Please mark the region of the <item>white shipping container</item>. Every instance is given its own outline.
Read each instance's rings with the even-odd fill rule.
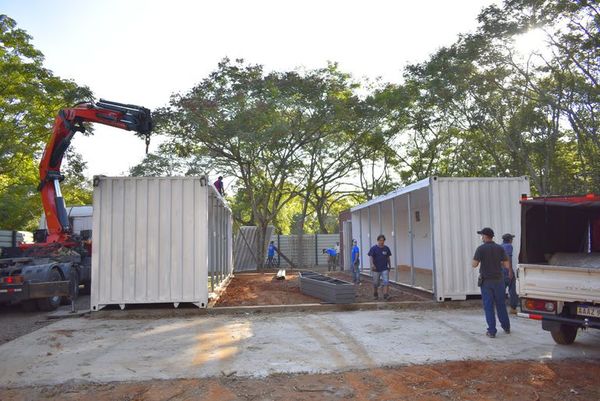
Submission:
[[[513,266],[516,266],[520,239],[520,195],[531,193],[528,177],[500,178],[453,178],[431,177],[389,193],[352,208],[352,237],[358,241],[361,252],[361,270],[370,275],[370,263],[367,254],[379,234],[384,234],[392,253],[392,269],[389,280],[431,292],[437,301],[465,299],[470,295],[481,295],[477,283],[478,270],[470,267],[475,250],[482,240],[476,232],[484,227],[490,227],[496,232],[495,241],[501,243],[501,234],[510,233],[516,236],[513,242],[514,247]]]
[[[94,312],[108,305],[118,305],[124,308],[126,304],[161,303],[172,303],[176,306],[182,302],[193,303],[199,307],[207,307],[209,286],[214,287],[232,273],[232,225],[231,212],[223,199],[205,177],[95,177],[93,200],[93,233],[91,307]]]

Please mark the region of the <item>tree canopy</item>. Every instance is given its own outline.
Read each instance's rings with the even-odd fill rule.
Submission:
[[[73,82],[59,78],[43,66],[43,54],[30,43],[31,37],[23,30],[18,28],[14,20],[5,15],[0,15],[0,206],[0,229],[34,229],[42,211],[39,195],[36,189],[39,183],[38,168],[37,164],[44,146],[50,135],[53,121],[59,109],[69,106],[78,101],[91,98],[91,93],[88,88],[79,86]],[[77,153],[72,151],[68,153],[64,169],[67,179],[64,185],[64,196],[68,204],[91,203],[90,190],[85,186],[83,172],[85,164]]]
[[[186,174],[213,172],[234,178],[233,209],[239,224],[276,225],[280,232],[329,232],[337,230],[336,217],[340,209],[430,176],[530,176],[534,195],[581,193],[600,190],[600,144],[598,119],[600,67],[600,15],[595,2],[559,0],[507,0],[502,7],[493,5],[481,11],[477,31],[463,34],[452,45],[438,49],[428,59],[405,67],[403,82],[391,83],[356,80],[333,63],[322,69],[266,72],[263,66],[225,58],[214,71],[190,91],[173,96],[169,105],[160,111],[158,130],[168,138],[157,155],[151,155],[131,172],[138,174],[175,171]],[[529,43],[533,34],[539,42]]]

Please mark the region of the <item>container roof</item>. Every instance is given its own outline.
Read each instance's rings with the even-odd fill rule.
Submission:
[[[366,202],[351,208],[351,213],[385,201],[399,196],[404,194],[418,190],[430,186],[430,178],[425,178],[425,179],[404,187],[395,190],[383,195],[377,197],[370,200]]]
[[[432,176],[407,186],[395,190],[372,199],[366,202],[351,208],[351,213],[391,199],[407,193],[413,192],[420,189],[428,187],[431,185],[432,180],[443,181],[499,181],[522,180],[528,180],[527,176],[513,177],[446,177]]]

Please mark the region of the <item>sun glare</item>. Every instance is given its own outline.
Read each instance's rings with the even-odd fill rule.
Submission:
[[[539,28],[535,28],[524,33],[520,35],[514,37],[514,47],[517,52],[524,56],[528,56],[532,53],[539,53],[543,52],[548,47],[546,34],[543,30]]]

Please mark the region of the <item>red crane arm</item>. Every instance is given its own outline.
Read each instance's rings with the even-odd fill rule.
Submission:
[[[102,100],[96,103],[80,103],[71,108],[61,110],[56,117],[51,137],[45,148],[39,167],[40,179],[39,188],[48,228],[48,236],[45,242],[50,243],[56,242],[65,244],[69,242],[71,230],[67,212],[60,188],[60,182],[65,178],[60,172],[60,167],[65,153],[75,133],[86,131],[83,123],[90,122],[98,123],[136,132],[147,135],[152,131],[153,124],[150,110],[143,107]]]

